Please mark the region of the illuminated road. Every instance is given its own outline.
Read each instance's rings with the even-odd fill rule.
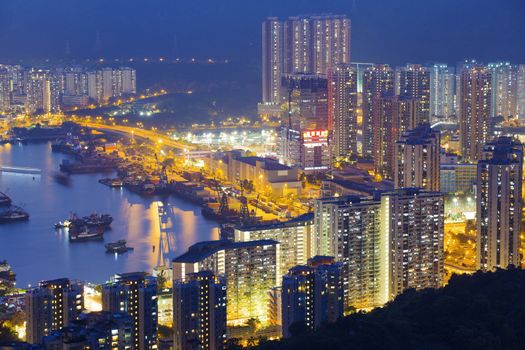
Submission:
[[[117,125],[107,125],[95,123],[87,122],[80,122],[81,125],[96,130],[100,130],[122,134],[131,135],[147,139],[153,142],[157,142],[161,143],[166,146],[171,147],[182,150],[194,150],[198,148],[194,145],[188,144],[184,144],[174,140],[166,136],[153,131],[137,128],[125,126]]]
[[[461,274],[468,273],[466,274],[471,274],[475,272],[476,270],[475,268],[471,268],[462,266],[453,265],[449,263],[445,263],[444,265],[446,270],[447,270],[453,273]]]

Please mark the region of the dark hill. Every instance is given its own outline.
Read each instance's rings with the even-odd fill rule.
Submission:
[[[370,313],[352,315],[310,334],[301,331],[302,327],[297,327],[296,332],[301,333],[289,339],[261,344],[255,349],[262,350],[327,350],[350,349],[420,349],[431,350],[453,349],[472,350],[495,349],[525,349],[525,271],[516,269],[488,273],[477,273],[471,276],[453,276],[448,286],[439,290],[407,291],[385,306]]]

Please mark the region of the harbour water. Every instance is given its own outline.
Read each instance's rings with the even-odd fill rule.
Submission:
[[[117,272],[150,271],[157,265],[168,264],[170,259],[182,253],[191,245],[199,241],[217,239],[219,234],[217,224],[202,217],[198,206],[174,197],[161,197],[143,198],[124,189],[110,188],[98,183],[99,179],[112,174],[91,174],[73,175],[69,185],[58,183],[53,176],[65,155],[51,152],[51,143],[0,145],[0,166],[24,167],[41,169],[41,174],[19,174],[11,172],[0,172],[0,190],[12,198],[13,204],[23,207],[30,215],[30,221],[0,225],[0,260],[7,260],[17,275],[17,285],[22,288],[41,280],[66,277],[97,283],[104,282]],[[55,230],[53,226],[56,222],[67,219],[71,212],[83,216],[93,213],[110,213],[114,220],[103,241],[69,243],[67,230]],[[124,238],[134,250],[121,255],[107,254],[104,243],[115,242]]]

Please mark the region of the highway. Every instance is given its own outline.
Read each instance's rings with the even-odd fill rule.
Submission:
[[[137,128],[125,126],[117,125],[108,125],[89,122],[79,122],[82,126],[97,130],[116,133],[120,134],[131,135],[147,139],[153,142],[157,142],[163,145],[181,150],[181,151],[186,150],[195,150],[198,148],[194,145],[182,143],[174,140],[166,136],[153,131]]]

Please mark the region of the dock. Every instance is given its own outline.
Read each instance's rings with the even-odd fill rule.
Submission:
[[[5,166],[0,166],[0,173],[13,173],[17,174],[36,175],[41,175],[42,171],[41,169],[25,167]]]

